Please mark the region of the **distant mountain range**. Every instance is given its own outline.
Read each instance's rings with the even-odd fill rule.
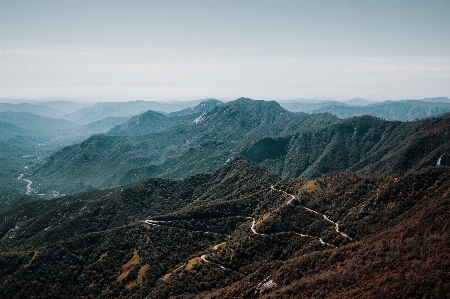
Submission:
[[[173,112],[195,106],[204,101],[198,100],[196,101],[163,102],[145,101],[115,102],[99,102],[89,106],[87,106],[71,113],[65,114],[63,118],[79,123],[87,123],[103,119],[107,117],[127,117],[127,118],[146,112],[144,111],[152,110],[156,112]]]
[[[170,127],[168,123],[176,123],[170,118],[176,118],[148,112],[131,119],[122,126],[118,126],[109,131],[108,136],[94,136],[76,145],[64,149],[48,157],[45,163],[33,169],[34,178],[44,189],[67,193],[112,187],[138,181],[150,177],[184,178],[199,173],[213,171],[231,159],[242,156],[284,177],[294,177],[310,179],[337,172],[350,171],[366,174],[373,172],[388,174],[418,170],[435,165],[440,155],[448,151],[450,144],[447,128],[449,120],[448,116],[427,119],[410,123],[391,122],[367,116],[339,120],[330,114],[298,115],[286,111],[275,102],[254,101],[247,99],[241,99],[220,105],[184,126]],[[142,135],[146,130],[153,130],[158,132]],[[114,130],[119,135],[130,133],[125,136],[112,136]],[[190,116],[191,120],[201,112]]]
[[[429,98],[421,100],[386,101],[387,102],[372,103],[363,99],[356,98],[346,102],[330,101],[319,101],[303,100],[284,102],[280,102],[281,107],[293,112],[304,112],[313,114],[320,113],[330,113],[340,118],[347,118],[355,116],[368,115],[376,116],[388,120],[410,121],[443,114],[450,112],[450,99],[445,97],[439,98]]]
[[[26,112],[53,118],[62,118],[80,124],[85,124],[111,117],[118,117],[129,118],[150,110],[163,114],[169,113],[175,116],[179,111],[184,109],[187,114],[195,114],[187,110],[204,102],[218,103],[219,101],[212,99],[192,101],[160,102],[150,101],[102,102],[91,104],[57,99],[53,101],[49,100],[34,101],[14,100],[0,102],[0,111]],[[279,101],[280,105],[291,112],[320,113],[326,112],[334,114],[340,118],[345,118],[367,114],[380,117],[389,120],[399,120],[403,121],[419,119],[449,112],[450,99],[445,97],[429,98],[417,100],[374,102],[359,98],[354,98],[347,101],[340,101],[329,98],[307,99],[299,99],[291,101]]]
[[[15,112],[21,112],[30,113],[45,117],[57,118],[60,117],[65,114],[63,111],[56,109],[43,105],[38,105],[26,103],[18,104],[4,103],[0,103],[0,112],[4,112],[8,111]]]
[[[246,98],[226,103],[211,99],[200,103],[196,106],[169,113],[149,110],[130,118],[109,116],[111,111],[122,116],[152,106],[172,110],[174,103],[143,102],[101,103],[86,107],[60,117],[72,116],[77,121],[107,117],[86,124],[40,116],[28,112],[0,111],[0,124],[1,140],[19,153],[12,153],[22,161],[4,159],[1,164],[4,169],[9,169],[8,185],[17,185],[16,179],[26,165],[25,179],[32,179],[36,188],[33,192],[47,194],[70,193],[125,184],[154,176],[173,178],[183,178],[199,173],[213,171],[234,157],[243,156],[283,176],[310,178],[335,171],[357,171],[361,173],[376,171],[391,173],[401,169],[406,171],[431,165],[445,146],[433,139],[424,148],[430,148],[421,164],[400,166],[399,157],[390,152],[399,152],[401,144],[410,146],[412,136],[421,142],[418,134],[427,134],[413,125],[388,124],[380,120],[361,118],[361,123],[367,122],[379,129],[362,129],[370,136],[377,130],[395,127],[394,133],[404,137],[386,142],[379,137],[390,133],[376,133],[372,142],[362,148],[356,145],[368,141],[359,135],[351,135],[351,129],[340,129],[346,126],[361,127],[356,120],[339,120],[330,114],[289,113],[274,102],[253,101]],[[407,101],[376,103],[364,106],[351,106],[347,103],[363,105],[368,102],[362,99],[353,99],[344,103],[332,102],[334,106],[326,106],[314,112],[330,111],[344,118],[356,114],[372,114],[384,118],[412,119],[438,115],[446,111],[449,98],[433,98],[420,101]],[[12,107],[52,114],[58,107],[67,111],[77,107],[76,102],[58,101],[52,106],[44,101],[39,102],[8,104],[4,107]],[[327,105],[331,102],[313,100],[302,100],[308,103],[290,102],[281,105]],[[336,123],[335,131],[330,134],[318,129]],[[374,161],[391,157],[388,164],[379,167]],[[20,187],[17,194],[24,194],[26,189]],[[96,134],[105,134],[109,136],[97,136],[89,137]],[[299,141],[314,138],[308,143]],[[188,103],[183,101],[179,107]],[[198,163],[200,156],[202,163]]]
[[[362,107],[356,107],[337,105],[332,105],[310,111],[313,113],[330,113],[340,118],[348,118],[353,116],[366,115],[373,115],[388,120],[392,120],[409,121],[439,115],[450,112],[450,103],[434,102],[415,101],[409,100],[411,101],[391,101],[373,104]]]
[[[130,136],[94,136],[77,145],[65,148],[51,155],[43,165],[34,169],[35,179],[44,186],[65,193],[70,193],[97,188],[110,187],[144,178],[151,173],[155,175],[162,175],[161,171],[154,172],[158,164],[166,162],[170,164],[171,158],[175,158],[190,150],[209,142],[219,142],[231,144],[226,147],[230,151],[222,154],[222,158],[213,163],[199,163],[198,171],[212,171],[225,162],[228,157],[233,157],[238,149],[246,142],[266,136],[277,136],[294,132],[309,127],[316,127],[331,123],[337,120],[333,115],[326,114],[299,116],[283,109],[275,102],[255,101],[244,98],[218,106],[198,117],[200,108],[193,109],[194,115],[190,118],[191,122],[184,126],[173,127],[165,131],[134,137],[135,133]],[[143,123],[143,128],[151,128],[153,125],[160,130],[160,124],[167,125],[160,119],[164,119],[173,124],[172,118],[177,116],[168,117],[148,112],[129,121],[117,130],[128,128],[141,124],[139,121],[144,115],[148,121]],[[199,172],[192,172],[194,168],[185,168],[184,173],[178,177],[185,177]],[[182,114],[177,117],[183,120],[189,119],[189,115]],[[69,185],[63,183],[70,180],[74,183]],[[149,115],[157,117],[150,119]],[[137,170],[132,176],[133,169]]]
[[[45,117],[35,114],[27,112],[14,112],[9,110],[0,112],[0,141],[4,142],[7,147],[9,144],[8,151],[3,154],[5,155],[11,154],[18,157],[16,160],[6,159],[0,159],[0,168],[9,169],[0,185],[17,187],[21,187],[14,192],[8,187],[10,191],[6,192],[6,187],[0,193],[0,198],[12,195],[25,195],[24,181],[16,181],[20,173],[24,173],[24,179],[27,179],[29,169],[36,164],[40,163],[39,160],[64,147],[70,145],[80,142],[85,139],[94,134],[106,133],[114,127],[127,121],[127,117],[107,117],[103,119],[86,124],[81,124],[63,119]],[[210,100],[200,104],[198,106],[185,109],[178,112],[163,115],[164,118],[171,118],[171,125],[175,125],[185,124],[194,120],[201,115],[201,111],[205,112],[219,104],[220,102],[214,100]],[[33,192],[40,193],[38,184],[34,184]],[[31,107],[39,107],[35,105],[26,104],[27,109]],[[25,107],[21,103],[15,107]],[[48,111],[53,111],[50,108],[43,106]],[[29,167],[24,171],[24,166]],[[157,113],[149,111],[148,113]]]
[[[10,104],[14,104],[19,107],[23,104],[26,104],[30,106],[45,106],[45,107],[60,111],[64,113],[68,113],[73,112],[91,104],[88,103],[78,102],[72,99],[56,98],[48,98],[37,100],[12,99],[0,99],[0,107],[2,103]],[[37,108],[34,112],[30,111],[23,111],[21,110],[16,112],[31,112],[37,114]]]
[[[446,298],[450,292],[450,219],[450,113],[446,113],[446,98],[369,104],[361,98],[314,108],[323,113],[288,111],[274,101],[259,101],[242,98],[226,103],[211,99],[171,111],[174,106],[151,102],[103,103],[77,109],[75,104],[68,104],[60,119],[19,111],[31,106],[13,106],[18,111],[0,111],[0,298],[351,298]],[[50,106],[32,103],[42,113],[63,108],[64,102]],[[322,104],[326,101],[310,100],[292,107]],[[335,114],[348,115],[342,119],[330,113],[331,108]]]
[[[41,139],[41,142],[45,142],[50,140],[58,136],[62,136],[71,133],[76,128],[75,124],[69,121],[61,119],[57,119],[48,117],[44,117],[31,113],[23,112],[19,112],[5,111],[0,113],[0,121],[9,123],[21,128],[26,131],[29,135],[33,136],[37,139]]]

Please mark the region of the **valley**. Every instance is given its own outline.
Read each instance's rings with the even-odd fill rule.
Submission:
[[[182,178],[214,170],[235,157],[243,156],[261,166],[284,177],[298,177],[304,179],[311,179],[336,172],[351,171],[366,175],[373,172],[388,174],[418,170],[436,164],[437,159],[450,147],[448,132],[445,128],[449,121],[448,115],[409,122],[387,121],[367,115],[340,120],[330,114],[296,115],[285,110],[274,102],[253,101],[248,99],[241,99],[214,107],[208,112],[202,111],[189,115],[188,122],[174,127],[164,125],[163,118],[170,122],[178,118],[160,116],[143,121],[132,117],[121,129],[117,126],[105,135],[94,136],[80,143],[63,149],[51,155],[40,165],[33,168],[32,174],[43,190],[55,190],[67,194],[101,188],[109,188],[142,180],[149,177]],[[150,133],[160,125],[165,128],[160,131],[138,136],[134,134],[123,135],[124,129],[139,133],[138,127]],[[204,114],[201,122],[193,122],[200,113]]]
[[[450,299],[450,0],[441,0],[211,1],[125,0],[103,1],[70,1],[0,0],[0,299],[381,299]]]

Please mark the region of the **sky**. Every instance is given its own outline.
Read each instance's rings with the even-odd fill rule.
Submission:
[[[450,0],[407,1],[347,0],[320,1],[274,1],[214,1],[136,1],[132,0],[98,1],[69,0],[45,1],[0,0],[0,98],[40,99],[48,97],[72,98],[82,101],[114,101],[147,100],[164,101],[212,98],[231,100],[241,97],[266,100],[292,100],[300,98],[329,97],[342,100],[358,97],[371,100],[415,99],[442,96],[450,97]]]

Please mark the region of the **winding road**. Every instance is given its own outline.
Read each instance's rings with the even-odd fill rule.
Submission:
[[[441,159],[445,154],[446,153],[443,154],[438,158],[436,166],[437,167],[441,166]]]
[[[207,255],[203,254],[205,255],[203,255],[200,257],[203,262],[208,263],[214,264],[218,265],[221,269],[225,270],[226,268],[221,265],[219,265],[206,259]]]
[[[325,215],[323,214],[306,207],[301,207],[308,211],[315,214],[322,216],[327,222],[332,223],[335,227],[335,231],[340,234],[345,238],[352,240],[352,238],[347,235],[339,230],[339,226],[338,222],[335,222],[330,219]],[[280,192],[291,197],[287,203],[286,201],[286,205],[290,204],[296,197],[293,195],[286,192],[282,190],[277,189],[272,186],[271,185],[271,190],[275,190]]]
[[[274,186],[271,186],[271,190],[273,190],[281,192],[285,195],[290,197],[289,201],[285,203],[287,204],[286,205],[290,204],[296,197],[294,195],[290,194],[289,194],[286,192],[282,190],[274,188]]]
[[[150,225],[157,226],[162,226],[157,223],[163,223],[172,222],[170,221],[164,221],[148,220],[144,220],[143,222]]]
[[[26,191],[27,189],[26,193],[27,195],[31,195],[29,194],[34,190],[31,187],[32,181],[27,179],[23,179],[23,174],[19,174],[21,175],[16,179],[21,180],[21,179],[26,182],[27,182]]]
[[[246,218],[254,220],[252,222],[251,230],[254,234],[259,235],[266,235],[264,234],[263,234],[256,232],[255,227],[256,219],[252,217],[248,217]]]
[[[293,232],[294,233],[299,235],[302,237],[308,237],[310,238],[317,239],[322,245],[331,246],[335,248],[337,247],[334,245],[323,241],[322,238],[318,238],[310,235]],[[254,234],[259,235],[265,235],[267,234],[258,233],[255,229],[255,218],[251,217],[247,217],[248,219],[252,219],[253,220],[252,223],[251,230]],[[278,234],[276,233],[275,233],[273,234]],[[216,249],[216,247],[213,248]],[[216,246],[218,246],[217,244]]]
[[[326,221],[334,225],[335,231],[341,235],[345,238],[352,240],[348,235],[340,231],[338,222],[333,221],[323,214],[306,207],[301,207],[309,212],[310,212],[320,216]],[[320,237],[318,238],[310,235],[292,232],[299,235],[302,237],[306,237],[315,239],[319,241],[322,245],[326,246],[330,246],[334,248],[338,248],[334,245],[326,242]],[[289,200],[284,205],[288,205],[292,203],[296,198],[296,196],[288,193],[282,190],[277,189],[271,186],[271,190],[274,190],[280,192],[289,197]],[[148,225],[157,226],[161,226],[160,223],[168,223],[173,221],[160,221],[147,219],[142,221]],[[255,230],[256,220],[254,217],[246,217],[247,219],[251,219],[252,223],[250,229],[253,234],[258,235],[265,235],[267,234],[259,233]],[[214,264],[225,270],[226,268],[221,265],[215,263],[207,260],[207,254],[203,254],[200,258],[204,263],[209,263]],[[213,246],[213,250],[219,249],[220,244]],[[17,179],[21,179],[23,175],[22,175]],[[29,182],[31,186],[31,181],[29,181]],[[209,233],[208,231],[203,233]],[[29,185],[26,189],[28,190]]]

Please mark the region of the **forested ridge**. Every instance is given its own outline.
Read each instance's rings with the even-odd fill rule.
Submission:
[[[335,122],[337,118],[329,114],[299,116],[282,108],[274,101],[268,102],[241,98],[216,107],[201,115],[197,121],[177,126],[171,126],[175,123],[181,123],[187,115],[170,116],[158,115],[157,119],[163,118],[167,120],[161,124],[153,119],[146,119],[153,125],[143,122],[143,129],[153,127],[145,135],[139,136],[142,131],[136,129],[145,115],[150,114],[154,116],[155,112],[149,112],[132,119],[109,134],[117,133],[119,135],[95,135],[78,144],[64,148],[48,157],[43,163],[34,167],[31,173],[35,181],[48,190],[57,190],[61,193],[68,194],[102,188],[109,188],[157,176],[172,178],[185,178],[195,174],[213,171],[230,159],[241,156],[238,152],[246,142],[267,136],[278,136],[294,132],[303,128],[319,127]],[[212,144],[224,144],[224,146],[209,148]],[[194,154],[195,158],[189,161],[190,154]],[[166,127],[166,130],[159,131],[160,127]],[[136,133],[126,135],[130,130]],[[210,155],[202,152],[204,148]],[[194,113],[186,117],[199,115]]]
[[[6,298],[246,298],[398,297],[441,298],[448,296],[450,291],[449,252],[450,169],[446,166],[432,167],[416,172],[392,175],[374,174],[363,176],[348,172],[338,173],[313,180],[283,179],[241,158],[229,162],[213,173],[198,175],[182,180],[152,179],[113,189],[83,193],[51,200],[38,200],[22,204],[1,215],[0,294]]]
[[[140,136],[118,134],[93,136],[79,144],[67,147],[53,154],[31,170],[32,178],[48,193],[54,190],[67,194],[102,188],[109,188],[143,180],[150,177],[185,178],[197,174],[213,171],[231,159],[242,156],[259,165],[283,177],[295,177],[303,179],[311,179],[337,172],[350,171],[365,175],[375,171],[390,175],[400,170],[404,172],[419,170],[434,165],[442,154],[450,152],[449,114],[410,122],[390,121],[367,115],[340,120],[330,114],[296,115],[283,109],[275,102],[254,101],[249,99],[239,99],[218,106],[201,115],[195,122]],[[115,129],[119,132],[128,132],[133,128],[139,127],[139,120],[144,114]],[[139,134],[149,126],[143,120],[142,129],[132,129]],[[169,120],[182,121],[176,117],[161,116],[157,117]],[[192,118],[199,115],[194,113],[186,116]],[[159,125],[154,125],[154,130],[160,130]]]
[[[6,177],[1,183],[0,226],[0,298],[381,298],[450,298],[450,213],[450,114],[408,122],[390,121],[366,115],[341,120],[330,114],[300,115],[285,110],[276,103],[242,98],[225,104],[212,100],[202,102],[198,106],[167,114],[148,111],[129,119],[107,118],[82,127],[88,130],[110,130],[108,134],[93,136],[78,144],[63,148],[49,156],[39,157],[49,149],[32,150],[41,141],[20,126],[0,121],[0,130],[5,133],[0,141],[0,174]],[[32,116],[39,126],[71,123]],[[103,114],[100,107],[94,107],[95,116]],[[47,139],[60,133],[50,132]],[[64,197],[57,190],[71,194]],[[7,112],[12,117],[19,115]]]

